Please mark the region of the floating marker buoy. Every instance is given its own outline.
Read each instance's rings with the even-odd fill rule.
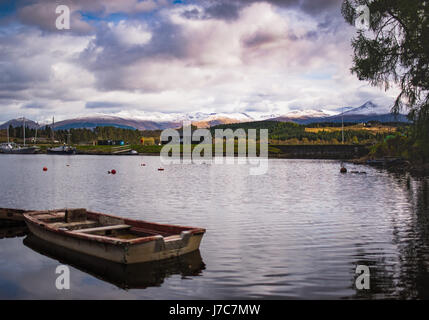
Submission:
[[[47,167],[43,167],[43,171],[47,171],[48,170]]]
[[[142,163],[141,166],[146,166],[146,164]]]
[[[344,167],[343,166],[340,170],[341,173],[347,173],[347,169]]]
[[[158,171],[164,171],[164,168],[158,168]]]
[[[111,171],[110,170],[106,173],[111,174]]]
[[[112,169],[111,171],[111,175],[112,173],[113,175],[116,174],[116,170],[114,169]]]

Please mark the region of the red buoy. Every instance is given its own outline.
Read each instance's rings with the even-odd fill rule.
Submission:
[[[116,174],[116,170],[114,169],[112,169],[111,171],[111,175],[112,173],[113,175]]]
[[[43,167],[43,171],[47,171],[48,170],[47,167]]]

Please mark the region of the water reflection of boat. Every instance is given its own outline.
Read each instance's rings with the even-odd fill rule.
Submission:
[[[198,250],[185,255],[166,260],[139,264],[126,265],[109,261],[73,251],[46,241],[31,234],[24,239],[24,245],[43,255],[47,256],[60,262],[71,266],[104,281],[111,283],[122,289],[141,289],[153,286],[158,286],[162,284],[165,279],[172,275],[179,274],[183,276],[197,276],[205,269],[205,265]]]
[[[16,221],[0,221],[0,239],[8,238],[21,237],[25,236],[27,234],[28,230],[26,226],[22,222]]]

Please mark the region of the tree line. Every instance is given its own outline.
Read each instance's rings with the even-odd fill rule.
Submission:
[[[213,138],[217,129],[231,129],[234,131],[238,129],[243,129],[247,133],[249,129],[257,129],[257,139],[259,139],[259,133],[261,129],[268,129],[269,139],[275,143],[303,143],[340,143],[342,140],[342,134],[341,130],[330,130],[326,128],[324,123],[308,125],[301,125],[290,122],[262,121],[253,122],[219,125],[210,128]],[[158,144],[160,139],[161,130],[136,130],[106,126],[97,127],[93,129],[83,128],[74,128],[67,130],[55,130],[52,137],[52,131],[49,125],[41,128],[37,129],[37,139],[41,142],[50,142],[52,138],[61,143],[67,143],[69,136],[71,144],[91,144],[95,141],[102,140],[122,140],[126,143],[131,144],[140,144],[143,137],[143,143]],[[383,141],[389,133],[376,133],[366,130],[353,130],[347,127],[344,131],[344,141],[347,143],[373,143]],[[12,125],[9,129],[10,138],[23,139],[23,126],[13,128]],[[31,129],[26,126],[26,135],[27,139],[32,138],[36,136],[36,129]],[[319,132],[308,132],[305,128],[320,128]],[[198,129],[193,126],[192,131]]]

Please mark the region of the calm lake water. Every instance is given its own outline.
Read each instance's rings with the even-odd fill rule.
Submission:
[[[296,298],[300,299],[401,298],[429,298],[429,188],[427,179],[392,174],[373,168],[349,165],[348,170],[366,171],[367,175],[339,174],[339,162],[312,160],[270,160],[267,175],[251,176],[247,165],[168,165],[162,173],[156,170],[161,166],[159,157],[118,156],[0,155],[0,207],[31,209],[48,209],[70,207],[84,207],[91,210],[156,222],[197,226],[207,228],[199,253],[176,262],[146,266],[128,273],[128,285],[121,286],[121,270],[113,281],[82,264],[71,262],[71,290],[56,290],[56,266],[69,257],[42,254],[32,249],[31,238],[19,237],[0,239],[0,299],[55,299],[59,298],[98,299],[181,299]],[[357,290],[355,284],[357,264],[370,267],[370,290]],[[133,288],[132,282],[138,279],[140,289]],[[106,174],[111,169],[117,170],[116,176]],[[41,171],[44,166],[49,167],[47,172]]]

